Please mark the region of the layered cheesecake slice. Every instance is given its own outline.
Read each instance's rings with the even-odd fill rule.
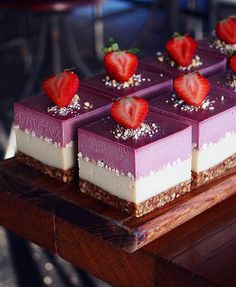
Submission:
[[[190,72],[199,71],[205,76],[209,76],[219,72],[225,71],[226,65],[226,58],[221,55],[211,55],[197,48],[197,42],[191,36],[187,35],[182,36],[176,33],[175,33],[171,39],[167,42],[166,46],[166,50],[164,53],[158,52],[157,53],[156,57],[151,57],[142,59],[140,63],[141,67],[149,70],[158,74],[159,74],[159,70],[173,78],[177,76],[182,74],[186,74]]]
[[[15,104],[14,108],[15,124],[15,128],[17,147],[16,157],[22,162],[42,172],[65,182],[69,182],[75,177],[77,164],[77,129],[80,125],[85,124],[93,120],[100,118],[109,108],[111,104],[111,100],[98,93],[92,92],[83,87],[81,87],[71,101],[66,106],[60,107],[51,101],[52,100],[44,94],[40,94]],[[56,89],[57,84],[54,78],[54,83],[50,82],[54,94]],[[67,94],[66,86],[62,83],[61,87],[65,90],[62,92]],[[69,85],[69,89],[73,88],[73,84],[67,79]],[[63,76],[59,79],[64,82]]]
[[[191,127],[187,125],[161,115],[157,113],[150,112],[145,120],[144,115],[145,103],[143,98],[124,98],[118,101],[113,105],[112,112],[112,117],[110,116],[95,122],[86,125],[78,129],[78,151],[80,186],[81,191],[129,214],[139,217],[157,208],[162,206],[184,194],[190,191],[191,171]],[[138,121],[138,125],[134,124]]]
[[[148,98],[152,97],[154,92],[159,92],[171,89],[173,84],[172,79],[166,76],[165,72],[161,71],[157,74],[138,68],[139,62],[137,55],[138,49],[126,50],[120,50],[118,44],[110,37],[108,47],[104,49],[104,66],[106,73],[89,78],[81,82],[82,85],[101,92],[114,99],[120,98],[126,96],[134,95],[140,97]]]
[[[236,21],[235,17],[231,16],[230,15],[227,19],[220,21],[216,24],[215,31],[216,36],[211,36],[207,38],[198,41],[198,45],[199,49],[209,53],[212,54],[222,54],[228,57],[230,57],[235,51],[236,53]]]
[[[193,185],[199,186],[220,175],[236,165],[236,127],[235,123],[236,115],[236,99],[225,96],[219,90],[212,88],[208,95],[209,87],[206,81],[201,75],[192,74],[182,77],[182,83],[178,84],[179,78],[174,81],[174,85],[176,88],[175,92],[159,95],[150,101],[151,110],[155,111],[171,118],[173,118],[185,123],[192,125],[192,169]]]

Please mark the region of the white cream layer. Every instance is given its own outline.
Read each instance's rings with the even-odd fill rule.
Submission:
[[[18,128],[15,128],[16,140],[17,150],[47,165],[63,170],[67,170],[75,166],[76,162],[76,155],[75,144],[71,144],[65,147],[60,147],[56,144],[46,140],[38,137],[29,132],[22,131]]]
[[[235,153],[236,153],[236,133],[227,132],[224,138],[215,143],[211,143],[207,145],[203,145],[203,146],[200,150],[195,148],[193,148],[192,155],[192,170],[197,173],[199,173],[208,169],[218,164],[223,161],[227,158],[231,156]]]
[[[151,172],[151,175],[139,178],[140,179],[135,180],[125,175],[118,175],[110,170],[103,167],[99,166],[95,163],[79,158],[79,166],[80,178],[90,182],[103,189],[113,195],[117,196],[117,197],[137,204],[142,202],[164,191],[181,183],[191,179],[191,157],[188,159],[171,166],[158,171]]]

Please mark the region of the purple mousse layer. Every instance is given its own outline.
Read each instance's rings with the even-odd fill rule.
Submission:
[[[199,149],[205,144],[214,143],[218,141],[225,136],[225,132],[235,132],[236,130],[235,120],[236,116],[236,100],[230,97],[224,96],[224,99],[222,99],[222,93],[217,90],[213,88],[208,97],[210,101],[216,101],[212,104],[215,109],[202,110],[194,111],[190,112],[181,110],[179,106],[174,107],[171,98],[172,93],[166,93],[158,96],[150,101],[151,110],[155,111],[164,115],[178,120],[184,123],[191,124],[193,133],[192,136],[193,144],[197,146]]]
[[[14,110],[15,124],[18,125],[21,130],[28,130],[35,133],[36,136],[41,137],[46,137],[50,139],[54,142],[59,143],[63,146],[77,139],[77,128],[82,125],[100,118],[108,111],[112,103],[111,99],[84,87],[80,87],[78,93],[80,100],[81,108],[78,115],[76,116],[69,114],[65,116],[58,115],[54,116],[46,110],[50,107],[54,106],[54,104],[44,93],[25,100],[14,105]],[[93,108],[89,109],[83,108],[86,101],[92,104]]]
[[[222,73],[209,77],[208,81],[209,80],[211,84],[211,85],[218,89],[223,95],[225,94],[232,97],[236,99],[236,88],[230,87],[229,82],[232,76],[232,72],[230,71],[229,71],[225,73]]]
[[[187,125],[161,115],[157,113],[150,112],[145,122],[151,124],[155,122],[159,129],[152,137],[146,136],[140,138],[136,140],[132,139],[125,140],[121,139],[116,139],[112,133],[117,128],[117,123],[110,117],[108,117],[99,121],[89,124],[78,129],[78,135],[79,139],[78,144],[78,151],[91,160],[100,161],[102,160],[105,164],[126,174],[131,173],[136,179],[142,176],[150,175],[150,171],[157,171],[179,159],[182,161],[190,157],[192,145],[191,136],[191,127]]]
[[[189,70],[181,70],[177,67],[176,66],[172,67],[168,61],[164,59],[164,61],[162,62],[158,61],[156,57],[146,58],[142,59],[140,62],[140,66],[143,68],[150,70],[150,71],[159,73],[159,70],[162,70],[165,74],[170,76],[170,77],[174,78],[179,75],[184,74],[191,73],[189,72],[199,71],[205,76],[210,76],[217,73],[222,72],[224,72],[226,68],[226,58],[222,55],[218,54],[220,55],[213,54],[215,55],[210,55],[200,50],[197,50],[196,54],[200,57],[202,63],[204,63],[200,66],[193,68]]]
[[[166,91],[172,89],[173,85],[172,79],[163,72],[159,71],[157,74],[143,69],[137,69],[136,75],[141,75],[142,78],[145,79],[140,85],[128,88],[124,88],[118,89],[115,87],[111,87],[107,86],[103,80],[107,76],[104,74],[100,75],[90,78],[81,81],[81,85],[94,89],[114,99],[121,98],[119,97],[134,95],[138,97],[149,98],[154,97],[153,93]]]
[[[228,53],[223,49],[214,47],[213,44],[218,38],[216,36],[212,36],[199,40],[197,42],[198,49],[206,52],[210,54],[221,55],[223,55],[227,57],[231,55],[232,52],[229,51]]]

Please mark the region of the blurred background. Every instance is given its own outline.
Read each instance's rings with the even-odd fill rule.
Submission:
[[[12,131],[13,113],[13,103],[41,91],[41,81],[51,74],[59,72],[67,68],[78,67],[81,79],[103,72],[103,55],[101,51],[110,35],[120,43],[120,48],[140,48],[139,57],[154,55],[158,50],[163,50],[165,43],[174,32],[189,33],[197,39],[210,35],[214,29],[215,21],[236,13],[236,0],[113,0],[35,1],[21,1],[17,0],[5,1],[0,0],[0,7],[0,159],[11,157],[15,153],[14,136]],[[74,286],[108,286],[108,285],[46,251],[5,230],[0,227],[0,287],[34,287],[51,286],[55,287]]]

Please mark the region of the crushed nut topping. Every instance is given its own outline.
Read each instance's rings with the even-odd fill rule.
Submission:
[[[226,85],[233,89],[234,89],[235,93],[236,91],[236,75],[232,74],[227,74],[226,77],[226,81],[227,79]]]
[[[102,80],[106,86],[118,89],[118,90],[128,88],[139,86],[143,83],[142,82],[148,81],[148,82],[152,81],[148,78],[142,78],[142,77],[139,73],[138,75],[134,74],[128,81],[122,83],[110,78],[109,76],[105,76],[107,77],[103,79]]]
[[[215,101],[210,101],[209,98],[207,98],[203,101],[199,107],[197,107],[190,105],[186,104],[183,100],[179,98],[174,94],[172,94],[171,99],[171,105],[176,108],[178,107],[179,108],[183,111],[190,112],[201,110],[214,110],[214,105]],[[221,101],[223,101],[225,99],[221,97]],[[166,99],[166,103],[169,103],[168,99],[167,101]]]
[[[189,66],[185,67],[179,65],[173,60],[167,56],[164,57],[164,56],[160,51],[156,53],[157,57],[157,59],[159,62],[163,62],[165,60],[169,63],[171,67],[176,67],[180,70],[183,71],[188,70],[188,71],[194,68],[201,66],[203,64],[199,56],[197,55],[192,59],[192,63]]]
[[[48,107],[47,112],[51,114],[53,116],[64,116],[71,115],[74,117],[79,115],[81,110],[82,109],[86,110],[94,108],[93,107],[93,105],[89,102],[84,102],[82,105],[80,102],[80,97],[76,94],[73,98],[70,104],[66,107],[61,107],[61,108],[57,106]]]
[[[229,55],[233,54],[236,50],[236,44],[227,44],[223,41],[219,40],[221,39],[216,39],[211,45],[210,43],[210,48],[215,48],[219,50],[221,52],[225,54]]]
[[[154,123],[150,124],[144,123],[142,123],[139,128],[135,129],[128,129],[123,127],[119,125],[117,125],[116,129],[113,131],[112,132],[115,138],[117,139],[121,139],[125,140],[132,139],[137,140],[142,137],[145,136],[147,136],[151,138],[154,134],[158,132],[158,128],[156,124]]]

